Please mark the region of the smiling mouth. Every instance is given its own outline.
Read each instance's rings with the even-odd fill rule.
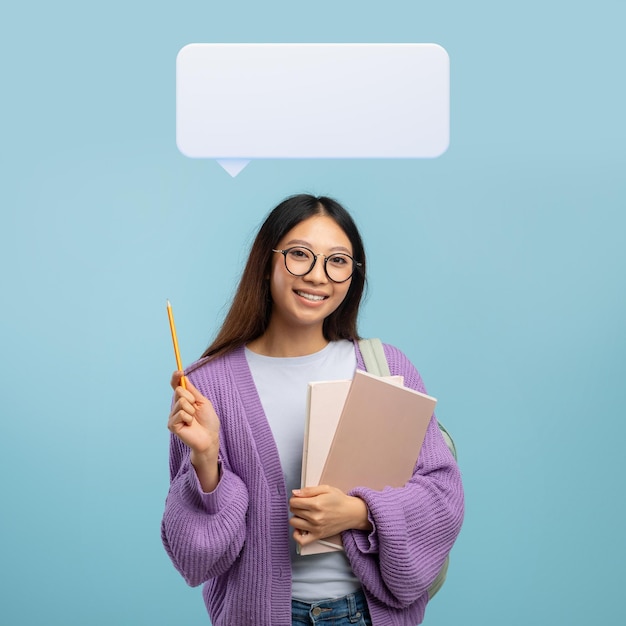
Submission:
[[[302,291],[296,291],[296,294],[310,301],[314,301],[315,302],[325,300],[328,296],[310,294]]]

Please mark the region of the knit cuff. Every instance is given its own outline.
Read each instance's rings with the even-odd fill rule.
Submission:
[[[211,492],[207,493],[203,491],[193,465],[189,461],[189,467],[187,473],[187,477],[182,490],[183,498],[209,514],[216,514],[230,503],[237,499],[237,494],[240,481],[231,473],[223,470],[221,462],[219,464],[219,481],[215,489]]]
[[[357,548],[362,554],[375,554],[379,552],[378,533],[377,535],[376,525],[366,500],[363,496],[365,490],[358,488],[350,491],[348,495],[359,497],[366,502],[368,513],[368,519],[373,529],[369,532],[365,531],[355,530],[351,531]]]

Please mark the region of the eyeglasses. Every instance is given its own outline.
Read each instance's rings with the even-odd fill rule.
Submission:
[[[343,253],[337,253],[329,255],[316,254],[311,250],[305,247],[297,246],[282,250],[272,249],[273,252],[281,253],[284,257],[285,266],[288,272],[295,276],[304,276],[313,270],[318,257],[324,257],[324,270],[328,278],[335,283],[342,283],[350,279],[353,274],[356,267],[360,267],[362,264],[354,260],[350,255]]]

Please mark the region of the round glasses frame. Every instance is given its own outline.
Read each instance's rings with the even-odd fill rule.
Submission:
[[[346,253],[335,253],[330,255],[316,254],[311,250],[304,246],[295,246],[285,249],[272,249],[272,251],[283,255],[286,270],[291,274],[295,276],[304,276],[312,271],[317,261],[318,257],[324,257],[324,271],[329,280],[339,284],[347,281],[352,277],[356,268],[362,266],[362,263],[358,262],[350,255]],[[312,255],[313,259],[309,267],[306,271],[300,273],[296,273],[289,269],[287,261],[287,254],[292,251],[298,249],[307,251]],[[331,277],[328,271],[327,266],[328,260],[338,256],[348,258],[352,263],[352,269],[348,277],[342,280],[337,280]]]

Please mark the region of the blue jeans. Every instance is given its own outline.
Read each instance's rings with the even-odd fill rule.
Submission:
[[[309,626],[313,625],[330,626],[371,626],[371,621],[365,597],[361,590],[356,593],[339,598],[318,601],[313,603],[307,603],[292,599],[292,626]]]

